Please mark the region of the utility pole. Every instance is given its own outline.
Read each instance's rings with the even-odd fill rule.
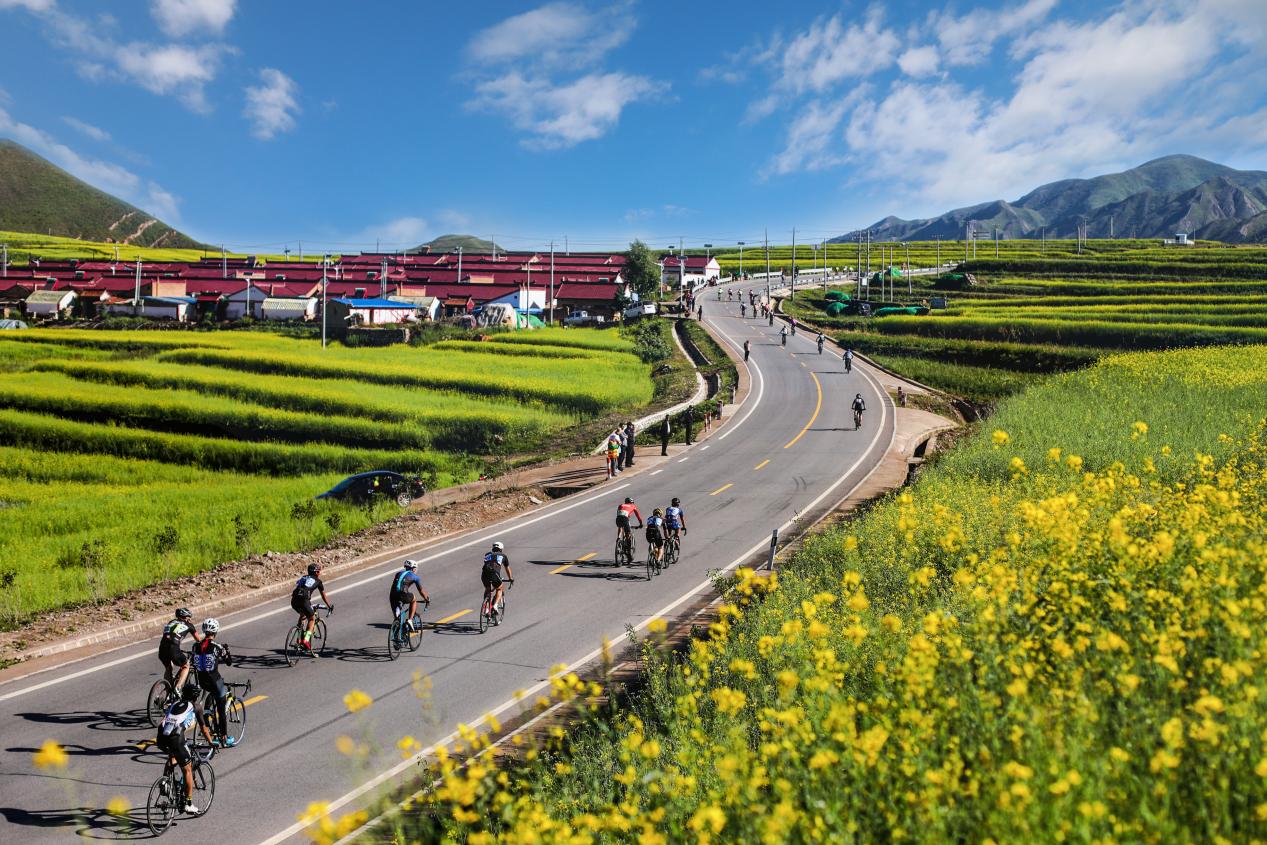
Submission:
[[[706,243],[704,245],[706,249],[706,264],[711,258],[711,249],[713,245]]]
[[[796,256],[796,230],[794,226],[792,233],[792,267],[791,290],[790,298],[793,302],[795,297],[797,269]]]
[[[999,231],[997,225],[994,229],[995,251],[995,258],[998,259],[999,257]]]
[[[1110,240],[1114,239],[1114,216],[1110,214]]]
[[[304,255],[302,245],[302,240],[299,240],[298,243],[299,261],[302,263],[304,259]]]
[[[457,248],[458,254],[457,282],[459,285],[462,281],[462,262],[463,248],[460,244]]]
[[[387,291],[386,290],[387,260],[385,256],[381,260],[380,283],[380,297],[385,299]]]
[[[222,279],[227,279],[227,256],[224,245],[222,243],[221,247],[222,257]]]
[[[941,266],[940,255],[940,238],[939,235],[936,239],[936,265],[939,270]]]
[[[3,252],[3,258],[2,265],[3,277],[7,277],[8,264],[7,243],[0,245]]]
[[[740,265],[739,271],[741,279],[743,276],[743,248],[746,242],[739,241],[738,244],[740,252],[739,259],[740,257]]]
[[[552,240],[550,244],[550,321],[552,326],[554,323],[555,301],[555,296],[554,292],[555,288],[555,273],[554,250],[554,241]]]
[[[138,257],[136,264],[134,298],[134,316],[139,316],[141,312],[141,298],[142,260]]]
[[[965,225],[965,262],[969,260],[969,242],[972,237],[972,224],[969,220]]]
[[[768,238],[768,229],[766,229],[764,234],[765,252],[766,277],[767,283],[767,304],[772,308],[773,305],[771,293],[770,258]]]
[[[285,259],[286,263],[289,263],[289,258],[291,251],[288,246],[284,248]]]
[[[905,250],[905,271],[908,283],[908,295],[913,296],[913,284],[910,275],[909,242],[904,242],[903,246]]]
[[[858,245],[857,256],[857,260],[855,270],[857,286],[856,296],[860,300],[862,297],[862,240],[863,234],[860,229],[857,234]]]
[[[323,255],[322,268],[322,349],[326,348],[327,340],[327,312],[328,310],[327,271],[330,255],[327,253]]]

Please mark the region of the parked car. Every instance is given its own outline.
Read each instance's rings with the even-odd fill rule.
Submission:
[[[327,499],[369,504],[377,499],[384,498],[393,500],[401,507],[407,507],[412,501],[425,495],[427,491],[419,478],[415,476],[406,476],[393,471],[378,470],[356,474],[344,479],[329,490],[315,497],[317,500]]]
[[[582,326],[597,323],[601,323],[605,322],[604,318],[600,315],[593,315],[584,310],[576,311],[564,318],[563,322],[565,326]]]

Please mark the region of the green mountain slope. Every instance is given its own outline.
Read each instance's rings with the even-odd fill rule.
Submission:
[[[153,247],[198,248],[201,244],[143,211],[87,184],[15,142],[0,139],[0,230],[48,234],[99,241],[110,241]]]
[[[914,221],[889,216],[870,227],[875,240],[901,240],[962,239],[971,222],[980,236],[990,237],[996,229],[1003,238],[1075,238],[1080,224],[1085,220],[1089,237],[1166,237],[1182,231],[1197,237],[1253,243],[1264,239],[1263,221],[1254,219],[1267,211],[1267,172],[1237,170],[1192,156],[1174,155],[1153,160],[1131,170],[1087,179],[1063,180],[1041,186],[1012,203],[1000,200],[953,210],[937,217]],[[852,240],[856,232],[837,238],[837,242]]]
[[[456,251],[459,245],[464,251],[486,253],[496,248],[500,251],[502,248],[491,241],[471,235],[445,234],[419,246],[410,252],[423,252],[440,253]]]

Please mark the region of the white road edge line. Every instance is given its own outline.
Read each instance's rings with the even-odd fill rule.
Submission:
[[[602,492],[502,529],[498,527],[514,520],[513,518],[497,523],[481,536],[454,547],[418,559],[420,563],[426,563],[449,554],[489,540],[499,534],[507,534],[606,496],[630,486],[628,482],[611,488],[605,488]],[[143,657],[152,656],[153,652],[147,650],[93,666],[79,671],[56,677],[35,685],[0,695],[0,702],[5,701],[67,681]],[[328,590],[328,594],[333,595],[343,591],[356,588],[379,579],[395,570],[396,564],[353,582]],[[282,605],[233,623],[237,625],[246,625],[279,613],[292,612],[288,605]],[[221,632],[230,629],[234,626],[222,624]],[[117,648],[128,648],[137,644],[133,643]]]
[[[332,813],[432,755],[437,747],[450,745],[458,735],[456,729],[441,740],[389,769],[330,803],[326,811]],[[842,484],[850,474],[858,468],[874,447],[884,427],[888,409],[884,391],[875,379],[860,369],[881,395],[881,422],[867,447],[853,464],[841,474],[838,480],[821,493],[801,510],[810,511]],[[548,679],[536,684],[472,722],[469,727],[474,730],[484,726],[490,717],[495,717],[525,700],[551,683]],[[713,579],[707,579],[701,584],[633,627],[634,632],[646,627],[652,620],[666,615],[701,591],[713,586]],[[278,845],[311,825],[297,822],[288,828],[261,842],[260,845]],[[728,572],[763,549],[768,547],[768,540],[763,538],[720,571]],[[560,674],[571,672],[600,656],[603,650],[601,646],[563,669]],[[882,459],[845,494],[845,498],[864,483],[882,463]],[[794,516],[778,528],[781,533],[798,520],[799,516]]]

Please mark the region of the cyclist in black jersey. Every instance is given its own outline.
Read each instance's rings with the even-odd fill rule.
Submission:
[[[504,552],[504,545],[499,540],[492,544],[491,550],[484,556],[481,572],[481,580],[485,591],[485,595],[490,597],[490,606],[493,610],[493,625],[501,624],[495,609],[499,606],[506,580],[513,584],[513,574],[508,556]],[[503,569],[505,573],[505,579],[501,578]]]
[[[315,563],[308,566],[307,575],[298,579],[292,593],[291,606],[305,622],[305,632],[303,638],[296,644],[300,648],[311,650],[311,639],[316,619],[311,597],[314,589],[332,612],[333,606],[324,592],[324,586],[319,577],[322,570],[321,565]]]
[[[663,562],[664,543],[666,538],[666,526],[663,511],[659,508],[655,508],[652,514],[646,521],[645,534],[651,555],[658,561]]]
[[[195,725],[202,733],[210,745],[214,742],[196,702],[201,691],[196,685],[190,684],[181,688],[181,697],[167,709],[157,730],[155,744],[181,767],[184,777],[185,796],[184,813],[197,816],[202,811],[192,803],[194,788],[190,754],[186,742],[186,732]]]
[[[202,623],[204,638],[194,645],[192,651],[194,667],[197,671],[198,686],[212,694],[216,701],[218,724],[222,733],[218,738],[222,746],[229,747],[235,744],[235,739],[224,734],[227,728],[227,714],[228,690],[219,672],[219,664],[232,665],[232,655],[226,647],[214,641],[219,629],[218,619],[210,618]]]
[[[160,641],[158,656],[164,667],[164,676],[175,691],[184,687],[189,671],[188,658],[181,648],[183,639],[188,635],[192,635],[196,643],[203,637],[195,628],[192,622],[192,612],[186,608],[180,608],[176,610],[174,618],[165,625]]]

